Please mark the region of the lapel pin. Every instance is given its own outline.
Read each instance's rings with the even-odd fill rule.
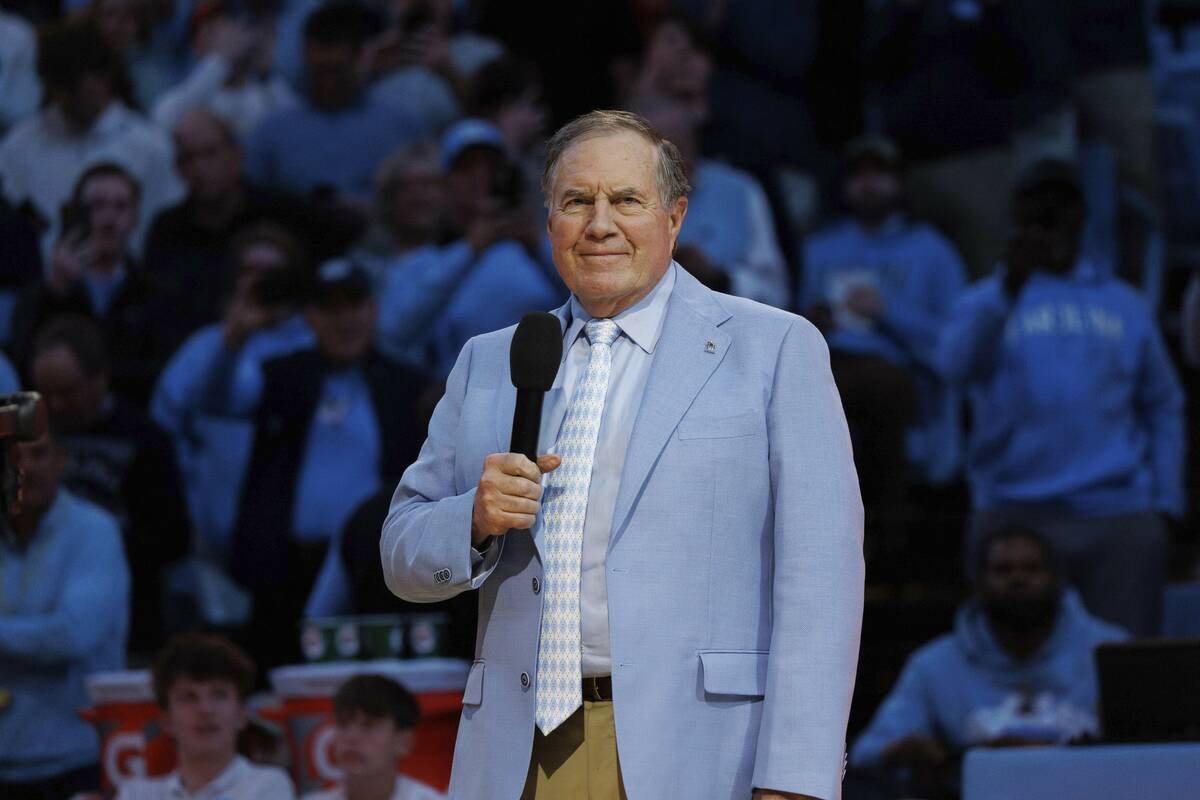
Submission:
[[[705,352],[711,354],[716,354],[716,344],[712,340],[708,340],[705,344]]]

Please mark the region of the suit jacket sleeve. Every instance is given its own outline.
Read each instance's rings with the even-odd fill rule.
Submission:
[[[491,544],[482,560],[472,559],[471,528],[475,487],[457,495],[455,484],[455,444],[458,439],[473,344],[468,341],[450,374],[445,392],[430,421],[428,435],[416,462],[406,470],[395,493],[383,528],[380,545],[385,580],[390,590],[402,599],[414,602],[435,602],[451,598],[466,590],[478,588],[494,569],[502,551],[503,537]]]
[[[845,757],[845,735],[856,670],[863,607],[864,565],[862,552],[863,512],[848,432],[823,339],[807,321],[797,319],[785,335],[777,360],[768,414],[772,500],[775,520],[772,602],[772,633],[762,720],[758,740],[753,784],[760,788],[796,792],[830,800],[839,797]]]

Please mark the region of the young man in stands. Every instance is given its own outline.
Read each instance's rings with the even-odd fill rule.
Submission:
[[[303,800],[438,800],[444,796],[424,784],[397,773],[397,762],[412,752],[419,711],[415,698],[401,685],[392,679],[378,675],[358,675],[348,680],[338,691],[333,701],[336,724],[335,753],[344,777],[343,783],[331,789],[307,794]]]
[[[295,795],[289,777],[279,768],[254,765],[235,751],[238,735],[248,722],[245,701],[253,685],[254,666],[247,656],[229,641],[216,635],[193,633],[176,636],[161,654],[153,669],[155,696],[162,710],[164,729],[174,738],[179,765],[168,777],[135,779],[123,785],[117,800],[291,800]]]
[[[1100,643],[1124,639],[1127,633],[1088,614],[1075,592],[1063,588],[1049,543],[1033,531],[1014,527],[996,531],[983,542],[975,571],[976,595],[958,611],[953,631],[918,649],[910,658],[896,684],[850,752],[850,765],[859,768],[907,768],[920,784],[909,787],[914,794],[953,782],[953,765],[967,749],[977,746],[1012,746],[1061,743],[1097,731],[1096,709],[1098,697],[1092,650]]]

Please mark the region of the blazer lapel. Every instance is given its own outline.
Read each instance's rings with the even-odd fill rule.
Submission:
[[[656,460],[688,408],[728,352],[731,338],[717,326],[730,316],[715,301],[714,294],[682,269],[678,269],[676,286],[671,298],[627,451],[615,508],[609,550],[622,533],[630,511]]]

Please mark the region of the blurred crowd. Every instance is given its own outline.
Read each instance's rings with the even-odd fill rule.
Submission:
[[[300,619],[404,610],[383,584],[377,542],[392,490],[421,447],[429,414],[465,341],[566,300],[546,239],[540,174],[545,137],[575,115],[599,107],[637,111],[681,149],[692,190],[675,259],[707,286],[801,313],[824,333],[851,430],[867,514],[868,583],[894,580],[887,561],[949,525],[943,580],[961,603],[954,631],[916,653],[850,757],[864,771],[899,765],[926,778],[968,747],[1015,737],[1005,721],[1039,719],[1035,739],[1060,740],[1095,731],[1095,679],[1083,679],[1095,642],[1157,633],[1167,578],[1196,578],[1188,416],[1200,361],[1200,233],[1187,199],[1200,196],[1200,90],[1197,43],[1156,26],[1158,3],[1114,0],[587,0],[510,4],[491,0],[0,0],[0,345],[0,393],[36,389],[49,406],[50,433],[18,448],[25,500],[0,539],[0,796],[53,798],[96,786],[96,736],[78,717],[86,673],[147,664],[178,631],[221,631],[243,646],[261,671],[299,660]],[[450,603],[453,653],[470,659],[474,648],[474,598]],[[855,710],[861,728],[883,692]],[[889,688],[901,665],[894,656],[882,670]],[[1009,708],[1014,685],[1030,700]]]

